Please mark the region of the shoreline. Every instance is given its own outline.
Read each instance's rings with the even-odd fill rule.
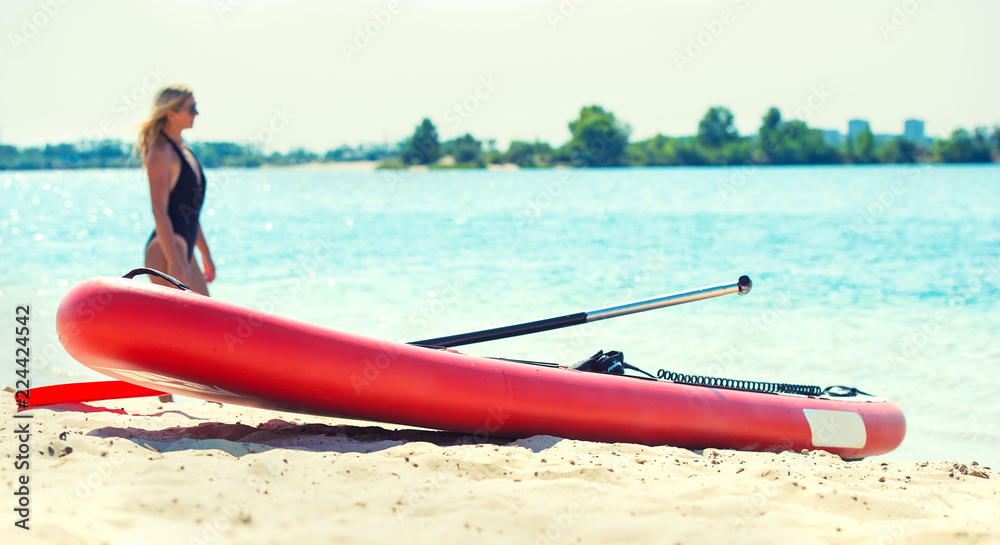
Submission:
[[[1000,166],[1000,162],[980,163],[909,163],[891,164],[885,163],[863,164],[774,164],[720,165],[658,165],[594,167],[563,165],[553,165],[525,168],[510,163],[498,164],[489,164],[484,168],[453,168],[445,167],[429,168],[425,165],[421,165],[395,169],[381,169],[388,171],[510,171],[583,170],[612,170],[619,171],[649,169],[664,170],[678,169],[711,170],[731,170],[754,171],[761,169],[832,168],[854,169],[877,168],[919,168],[966,167],[970,168]],[[379,170],[376,161],[332,161],[288,165],[268,164],[252,167],[205,167],[208,171],[227,170],[248,170],[271,169],[353,171],[366,172]],[[0,175],[45,172],[64,172],[106,170],[118,171],[131,170],[140,171],[140,167],[126,166],[103,166],[99,167],[19,169],[0,169]]]
[[[130,399],[32,409],[31,425],[32,540],[38,543],[130,543],[155,534],[162,540],[276,543],[313,539],[395,543],[404,536],[418,535],[423,542],[540,543],[663,541],[667,527],[672,542],[772,543],[785,536],[820,542],[973,543],[1000,539],[1000,520],[994,516],[1000,485],[996,471],[969,461],[844,461],[823,451],[771,453],[594,443],[539,436],[514,441],[508,440],[198,402],[161,404],[156,399]],[[5,443],[11,453],[14,402],[10,393],[4,393]],[[0,476],[10,489],[20,471],[5,463]]]

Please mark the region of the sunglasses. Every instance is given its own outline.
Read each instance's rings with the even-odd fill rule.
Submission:
[[[175,111],[188,111],[193,115],[198,114],[197,105],[196,103],[193,103],[190,107],[186,108],[180,108]]]

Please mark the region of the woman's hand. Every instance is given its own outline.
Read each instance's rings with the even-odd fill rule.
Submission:
[[[214,262],[209,254],[203,252],[202,256],[202,260],[204,269],[203,275],[206,283],[210,283],[214,281],[216,274],[216,270]]]

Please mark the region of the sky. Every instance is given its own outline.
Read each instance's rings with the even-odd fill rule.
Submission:
[[[410,135],[423,117],[431,118],[443,140],[467,134],[505,146],[512,140],[543,140],[559,146],[570,138],[567,125],[585,105],[599,104],[631,127],[633,141],[657,135],[692,135],[709,106],[728,106],[742,135],[754,133],[771,105],[813,127],[846,131],[848,119],[867,119],[875,133],[900,134],[906,119],[924,119],[928,136],[945,136],[956,128],[1000,125],[1000,63],[994,38],[1000,2],[984,0],[843,0],[836,2],[787,0],[644,1],[628,0],[425,0],[332,1],[224,0],[4,0],[0,5],[0,143],[28,146],[109,138],[133,141],[159,87],[176,81],[193,88],[201,115],[184,137],[190,141],[227,141],[261,145],[267,150],[287,151],[301,146],[319,152],[345,145],[395,143]]]

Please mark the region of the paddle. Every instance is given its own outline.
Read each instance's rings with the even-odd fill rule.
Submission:
[[[16,396],[19,411],[46,405],[74,402],[87,402],[112,399],[159,396],[166,393],[122,381],[99,381],[93,382],[74,383],[35,387],[25,391],[20,391],[21,395]]]
[[[711,286],[689,291],[655,297],[621,305],[491,329],[412,342],[407,344],[429,347],[445,348],[478,343],[557,329],[680,304],[697,301],[734,293],[745,295],[752,289],[751,279],[745,275],[740,277],[736,283]]]
[[[491,329],[423,340],[407,343],[413,345],[434,348],[446,348],[490,341],[557,329],[716,297],[733,293],[745,295],[752,289],[752,283],[749,277],[741,276],[736,283],[711,286],[688,291],[655,297],[615,306]],[[50,404],[73,401],[91,401],[132,397],[158,396],[164,393],[120,381],[97,382],[57,385],[31,389],[28,401],[24,406],[19,403],[21,409]]]

